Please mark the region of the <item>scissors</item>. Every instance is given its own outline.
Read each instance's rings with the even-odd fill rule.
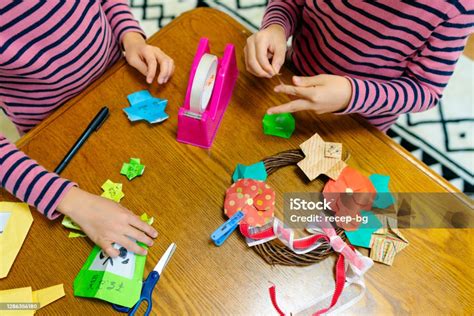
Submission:
[[[142,302],[146,301],[148,306],[144,316],[148,316],[150,314],[152,307],[152,294],[154,289],[156,285],[159,280],[164,268],[168,263],[176,248],[176,246],[173,242],[168,248],[155,267],[149,274],[147,278],[143,283],[141,294],[140,298],[135,305],[131,308],[126,307],[113,304],[113,308],[118,312],[127,313],[132,316],[136,313]]]

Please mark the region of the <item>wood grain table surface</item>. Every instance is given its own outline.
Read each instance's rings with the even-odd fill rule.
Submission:
[[[349,164],[366,174],[376,173],[390,175],[392,192],[457,192],[452,186],[386,136],[354,116],[315,115],[311,113],[296,113],[297,129],[289,140],[263,135],[261,119],[268,107],[288,101],[286,97],[272,92],[277,79],[259,79],[246,72],[243,59],[243,48],[250,31],[225,14],[211,9],[198,9],[182,15],[149,39],[149,43],[159,46],[176,61],[176,72],[169,84],[148,86],[141,75],[122,61],[118,63],[80,95],[70,101],[17,143],[19,148],[50,170],[55,167],[101,107],[107,105],[112,113],[101,129],[90,138],[63,173],[64,177],[77,182],[81,188],[97,194],[102,192],[100,187],[107,179],[123,183],[124,198],[121,204],[139,214],[145,211],[156,218],[154,226],[160,234],[149,253],[145,270],[145,277],[172,241],[178,248],[154,291],[153,301],[155,314],[234,315],[275,314],[268,295],[269,281],[277,286],[282,309],[289,311],[302,310],[334,287],[333,257],[307,268],[270,266],[248,247],[239,233],[234,233],[221,248],[210,243],[210,234],[225,220],[222,207],[225,191],[231,183],[231,175],[237,163],[250,164],[281,151],[296,148],[316,132],[328,141],[342,142],[351,155]],[[377,264],[366,274],[367,294],[349,313],[382,314],[473,314],[473,229],[405,229],[404,234],[410,242],[410,246],[398,254],[392,267]],[[93,247],[92,243],[84,238],[67,239],[67,230],[58,221],[50,222],[33,209],[34,224],[7,278],[0,280],[0,289],[28,286],[38,289],[60,283],[64,284],[66,297],[38,311],[38,315],[104,315],[115,314],[109,303],[97,300],[74,297],[72,283]],[[212,54],[221,55],[227,42],[235,44],[240,75],[230,104],[225,114],[213,146],[209,151],[176,142],[177,113],[184,100],[191,63],[199,40],[203,36],[210,38]],[[154,96],[169,99],[167,110],[170,118],[162,124],[150,125],[145,122],[130,123],[122,109],[128,106],[127,94],[148,88]],[[282,206],[283,192],[315,191],[315,184],[307,182],[295,168],[288,167],[270,176],[268,182],[277,192],[277,208]],[[146,166],[144,175],[130,182],[119,173],[122,163],[138,156]],[[0,200],[16,201],[7,192],[1,191]],[[289,82],[291,73],[285,68],[283,80]],[[467,197],[459,196],[459,203],[469,203]]]

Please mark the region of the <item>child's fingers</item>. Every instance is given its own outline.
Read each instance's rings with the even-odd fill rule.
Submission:
[[[141,231],[131,226],[129,226],[124,233],[126,235],[134,239],[147,245],[151,247],[153,244],[153,240]]]
[[[149,50],[145,50],[144,52],[144,56],[143,56],[145,60],[147,65],[147,69],[146,80],[148,84],[151,84],[156,74],[157,66],[157,61],[155,56],[153,52]]]
[[[160,72],[158,76],[157,80],[159,84],[165,83],[168,81],[174,70],[174,61],[167,55],[157,48],[155,52],[156,59],[159,61],[160,65]]]
[[[256,54],[257,60],[262,69],[267,73],[270,77],[274,75],[274,72],[272,66],[269,61],[268,54],[268,44],[267,42],[263,40],[264,41],[257,41],[256,44]]]
[[[273,54],[272,63],[272,67],[277,74],[279,73],[281,68],[285,61],[286,53],[286,43],[280,45],[276,45]]]
[[[104,244],[99,243],[98,246],[110,257],[114,258],[118,256],[119,255],[119,251],[113,247],[112,243],[111,242],[105,243],[104,241]]]
[[[296,86],[305,87],[309,87],[319,85],[324,85],[325,83],[325,76],[323,75],[316,75],[318,76],[304,77],[293,76],[293,82]]]
[[[288,85],[279,85],[274,88],[275,92],[279,93],[283,93],[299,97],[315,102],[315,94],[316,87],[300,87]]]
[[[274,107],[270,108],[267,110],[267,114],[289,113],[313,109],[314,105],[314,104],[306,100],[294,100],[294,101]]]
[[[136,228],[145,233],[149,236],[153,238],[155,238],[158,236],[158,232],[151,226],[144,222],[137,216],[134,215],[130,217],[129,224]]]
[[[116,243],[117,243],[126,248],[127,250],[140,255],[145,255],[147,254],[147,250],[141,247],[134,241],[122,234],[118,236],[117,237]]]
[[[246,56],[248,57],[246,58],[247,64],[247,70],[256,76],[269,78],[271,77],[268,73],[263,70],[258,61],[256,55],[256,49],[255,44],[253,40],[249,40],[248,39],[246,48],[247,48],[246,52],[247,52]]]
[[[159,84],[161,84],[166,83],[170,74],[172,67],[172,65],[169,59],[164,59],[160,64],[160,72],[157,80]]]
[[[138,56],[135,56],[128,59],[128,63],[133,67],[139,71],[142,75],[147,76],[147,71],[148,67],[147,66]]]

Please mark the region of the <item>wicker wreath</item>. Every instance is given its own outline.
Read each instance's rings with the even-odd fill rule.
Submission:
[[[277,239],[272,240],[272,241],[256,245],[252,247],[267,263],[272,265],[303,266],[311,265],[326,258],[334,252],[330,245],[327,241],[323,240],[321,245],[317,248],[305,254],[296,254]],[[280,169],[287,166],[294,165],[305,158],[304,154],[299,148],[294,150],[287,150],[266,158],[262,160],[265,166],[267,174],[270,175]],[[327,180],[320,177],[312,182],[316,190],[322,191]],[[337,234],[346,242],[346,237],[342,228],[336,228]],[[350,156],[348,152],[343,150],[342,156],[346,163]]]

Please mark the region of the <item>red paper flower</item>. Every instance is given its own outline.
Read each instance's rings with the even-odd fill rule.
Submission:
[[[275,197],[275,193],[265,182],[249,179],[241,179],[233,184],[226,192],[226,195],[224,205],[224,213],[229,217],[233,216],[239,210],[245,214],[243,221],[244,222],[251,226],[258,227],[263,226],[272,219],[274,213]]]
[[[336,180],[329,180],[326,184],[323,190],[323,194],[326,199],[332,201],[332,209],[335,213],[336,216],[350,216],[353,218],[352,222],[347,223],[337,222],[338,226],[347,230],[353,230],[357,229],[360,223],[355,221],[356,216],[359,215],[361,210],[371,210],[376,195],[376,191],[369,178],[364,176],[354,169],[346,166]]]

